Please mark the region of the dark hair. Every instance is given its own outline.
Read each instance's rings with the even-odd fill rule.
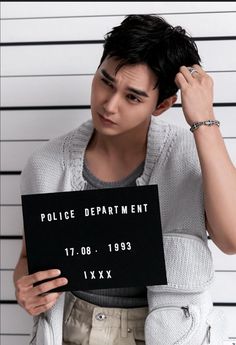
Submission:
[[[121,60],[117,68],[116,73],[123,65],[142,63],[147,64],[157,77],[157,84],[154,86],[159,88],[159,97],[158,104],[167,98],[175,94],[178,89],[174,81],[176,75],[181,65],[189,66],[196,64],[200,64],[201,60],[198,53],[197,47],[193,39],[187,35],[185,30],[181,26],[174,27],[168,23],[161,17],[154,15],[128,15],[120,25],[113,28],[112,31],[108,32],[105,37],[104,49],[100,64],[103,62],[106,57],[116,57]]]

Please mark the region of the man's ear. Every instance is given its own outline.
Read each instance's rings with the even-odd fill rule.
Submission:
[[[172,106],[177,100],[177,95],[174,95],[164,100],[157,106],[155,110],[152,114],[152,115],[156,116],[160,115]]]

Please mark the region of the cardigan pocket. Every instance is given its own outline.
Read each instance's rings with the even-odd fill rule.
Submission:
[[[224,325],[224,318],[221,313],[213,308],[207,316],[205,320],[201,316],[200,308],[196,305],[181,306],[169,305],[167,306],[159,307],[153,310],[148,316],[146,320],[145,332],[146,344],[164,345],[223,345],[224,341]]]
[[[146,326],[148,323],[148,328],[145,329],[146,333],[146,340],[147,344],[164,345],[184,345],[191,344],[191,340],[196,332],[199,326],[200,320],[200,314],[199,309],[196,305],[182,306],[169,305],[167,306],[159,307],[153,310],[148,316],[146,320]],[[194,345],[198,345],[195,342]]]
[[[148,301],[150,313],[148,315],[145,322],[145,335],[146,345],[223,345],[224,331],[223,323],[216,310],[213,308],[211,295],[209,289],[213,280],[214,272],[211,253],[208,248],[206,243],[199,238],[188,234],[183,234],[171,233],[163,236],[167,276],[167,285],[158,285],[148,286]]]

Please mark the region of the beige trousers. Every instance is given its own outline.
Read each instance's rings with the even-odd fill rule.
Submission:
[[[138,308],[105,308],[94,305],[80,299],[75,296],[70,292],[67,292],[64,316],[63,339],[63,345],[145,345],[144,336],[144,324],[148,311],[148,307]]]

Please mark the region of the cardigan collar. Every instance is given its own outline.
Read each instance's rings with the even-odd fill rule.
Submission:
[[[83,190],[86,186],[86,182],[83,177],[83,169],[85,153],[88,144],[92,136],[94,129],[93,125],[92,120],[88,120],[88,121],[84,123],[77,129],[73,133],[70,142],[69,153],[70,151],[70,158],[71,178],[72,190]],[[143,173],[137,180],[137,185],[145,185],[149,183],[150,177],[155,164],[161,161],[161,155],[168,138],[171,131],[170,125],[152,116],[148,132],[147,149],[144,168]]]

